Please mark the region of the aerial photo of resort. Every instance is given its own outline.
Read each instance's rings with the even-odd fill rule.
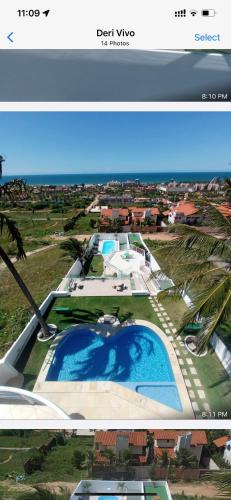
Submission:
[[[124,112],[21,113],[1,112],[0,187],[0,419],[196,419],[231,418],[231,238],[230,113]],[[146,475],[135,491],[146,491]],[[82,488],[73,495],[82,498]]]
[[[226,500],[231,499],[231,433],[226,430],[168,430],[162,429],[132,430],[85,430],[0,430],[0,495],[3,500],[155,500],[218,500],[222,498]]]

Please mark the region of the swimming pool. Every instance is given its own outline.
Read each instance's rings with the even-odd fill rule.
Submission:
[[[119,383],[136,392],[156,400],[182,412],[181,402],[167,351],[160,337],[150,328],[140,325],[132,325],[123,328],[114,336],[106,338],[84,327],[78,328],[72,327],[58,345],[55,352],[46,377],[46,381],[113,381]]]
[[[118,496],[110,495],[106,495],[104,496],[100,496],[99,495],[98,500],[119,500],[119,497]]]
[[[115,240],[104,240],[103,242],[101,251],[102,255],[107,255],[113,252],[115,252],[117,247],[116,242]]]

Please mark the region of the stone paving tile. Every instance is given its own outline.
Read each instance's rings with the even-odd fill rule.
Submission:
[[[210,411],[210,407],[209,407],[208,403],[203,403],[203,407],[206,411]]]
[[[180,356],[180,353],[178,349],[176,349],[175,352],[177,356]]]
[[[172,343],[174,344],[172,344],[175,349],[177,346],[175,342]]]
[[[168,337],[168,338],[170,342],[173,342],[174,338],[171,336]]]
[[[168,324],[164,322],[163,321],[162,325],[164,328],[168,328]]]
[[[191,383],[189,379],[185,379],[185,383],[187,388],[190,388],[191,387]]]
[[[189,395],[191,399],[195,399],[195,393],[191,388],[189,391]]]
[[[182,366],[184,365],[184,362],[182,358],[179,358],[178,361],[181,367]]]
[[[171,333],[170,329],[166,328],[165,331],[168,335],[169,334]]]
[[[195,367],[191,367],[189,368],[192,375],[196,375],[197,373],[197,369],[196,371]]]
[[[174,327],[174,325],[170,320],[169,325],[172,327]]]
[[[199,390],[197,391],[200,399],[205,399],[205,392],[203,390]]]
[[[163,312],[163,316],[167,316],[169,315],[165,312]]]
[[[173,333],[176,333],[177,331],[177,330],[174,326],[172,329]]]
[[[191,358],[186,358],[186,362],[187,360],[188,365],[192,365],[193,363]]]
[[[187,370],[184,368],[182,370],[182,374],[185,376],[189,375],[188,374]]]
[[[194,379],[194,383],[196,386],[197,387],[201,387],[202,385],[200,380],[198,379]]]

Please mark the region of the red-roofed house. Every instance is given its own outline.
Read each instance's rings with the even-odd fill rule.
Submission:
[[[202,221],[202,216],[200,213],[198,208],[196,208],[195,203],[191,202],[180,201],[175,207],[171,208],[170,213],[169,211],[168,219],[169,223],[173,224],[176,223],[195,224]]]
[[[213,442],[223,456],[224,460],[230,464],[231,466],[231,440],[230,435],[227,434],[214,440]]]
[[[110,226],[113,221],[117,219],[119,219],[120,220],[122,225],[128,225],[129,223],[129,212],[127,208],[119,208],[121,209],[113,208],[109,208],[107,209],[101,209],[100,225],[103,226]]]
[[[133,224],[137,224],[138,220],[141,223],[145,223],[146,218],[147,219],[151,219],[151,223],[155,225],[156,225],[157,219],[158,214],[159,216],[159,209],[156,207],[151,208],[139,207],[130,207],[132,222]]]
[[[229,203],[224,203],[221,205],[217,206],[217,210],[225,217],[231,219],[231,204]]]
[[[96,431],[95,436],[95,463],[108,463],[108,458],[105,462],[105,458],[101,452],[107,449],[111,449],[118,458],[125,450],[129,450],[134,456],[138,463],[146,463],[146,459],[147,439],[147,431]]]
[[[191,454],[197,457],[199,463],[201,458],[203,447],[207,442],[207,437],[205,431],[198,430],[188,431],[165,430],[161,430],[157,429],[148,431],[153,435],[154,441],[154,455],[157,459],[161,457],[163,453],[163,451],[167,451],[169,458],[174,458],[177,451],[182,448],[188,448]]]

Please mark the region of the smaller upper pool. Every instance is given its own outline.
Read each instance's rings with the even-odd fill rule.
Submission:
[[[117,247],[116,242],[115,240],[104,240],[103,242],[101,251],[102,255],[107,255],[111,253],[116,251]]]

